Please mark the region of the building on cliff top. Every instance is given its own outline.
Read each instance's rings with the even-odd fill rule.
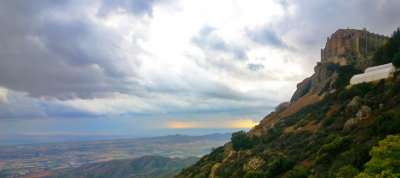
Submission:
[[[354,75],[351,79],[350,82],[351,86],[352,85],[365,82],[369,82],[387,78],[393,76],[393,74],[396,70],[396,69],[391,62],[387,64],[381,65],[367,68],[363,74]]]
[[[362,30],[352,29],[346,28],[348,29],[340,29],[333,33],[330,38],[328,36],[325,48],[321,50],[321,62],[324,63],[331,61],[331,62],[338,63],[342,65],[348,65],[345,57],[347,55],[355,55],[364,54],[370,52],[375,51],[390,38],[387,36],[377,34],[368,32],[365,28]]]

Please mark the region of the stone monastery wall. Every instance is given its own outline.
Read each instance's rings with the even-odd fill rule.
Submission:
[[[324,63],[331,61],[332,62],[339,63],[342,65],[346,65],[346,59],[340,56],[346,54],[351,54],[355,55],[360,54],[364,54],[373,51],[375,51],[390,38],[386,36],[368,32],[365,28],[364,28],[363,30],[351,29],[340,29],[331,35],[331,37],[327,37],[327,40],[325,48],[321,50],[321,62]]]

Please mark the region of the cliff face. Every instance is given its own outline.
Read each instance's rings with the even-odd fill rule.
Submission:
[[[304,96],[306,94],[310,92],[313,96],[313,94],[317,94],[321,95],[324,92],[332,90],[332,83],[336,78],[337,75],[333,75],[335,74],[335,69],[328,69],[327,65],[321,64],[320,64],[315,67],[314,68],[314,74],[310,77],[305,79],[297,85],[297,89],[293,95],[290,101],[293,102]]]

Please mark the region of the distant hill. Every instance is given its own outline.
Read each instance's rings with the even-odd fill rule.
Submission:
[[[386,43],[374,53],[369,53],[358,55],[344,53],[340,56],[351,62],[347,65],[341,65],[332,62],[318,63],[314,70],[314,74],[297,85],[297,89],[290,102],[284,102],[277,106],[275,111],[267,115],[260,123],[247,133],[243,131],[233,133],[230,142],[221,147],[216,148],[209,154],[204,156],[192,166],[185,169],[175,177],[182,178],[192,177],[199,178],[292,178],[305,178],[400,177],[400,84],[400,70],[395,71],[392,77],[375,81],[350,85],[349,81],[354,75],[362,72],[368,67],[391,63],[400,69],[400,29],[397,29]]]
[[[162,156],[153,155],[151,156],[143,156],[135,159],[115,160],[90,164],[55,174],[53,177],[64,178],[62,177],[69,178],[73,177],[76,178],[82,177],[105,178],[103,177],[112,178],[126,178],[133,177],[137,178],[152,177],[161,177],[166,178],[175,176],[178,173],[184,168],[189,166],[193,164],[200,159],[196,157],[180,158],[170,158]]]

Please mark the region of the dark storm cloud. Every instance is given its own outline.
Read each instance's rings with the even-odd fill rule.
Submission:
[[[107,15],[112,12],[116,12],[114,11],[120,9],[125,9],[129,12],[135,14],[133,15],[140,16],[147,15],[151,17],[152,17],[154,1],[155,2],[157,0],[122,0],[118,1],[110,0],[102,0],[102,5],[98,12],[98,15],[102,17]]]
[[[7,97],[8,101],[6,104],[0,104],[0,119],[18,119],[37,118],[60,117],[66,118],[71,117],[97,117],[99,116],[87,112],[81,111],[71,107],[60,105],[44,100],[40,100],[33,98],[27,97],[20,93],[13,92],[9,92]]]
[[[212,33],[217,29],[214,27],[205,24],[199,31],[196,35],[191,38],[190,42],[205,51],[218,51],[233,54],[234,58],[232,59],[243,60],[247,59],[247,53],[246,55],[247,47],[237,45],[226,42],[223,38],[219,36],[215,33]]]
[[[54,98],[65,100],[78,98],[87,99],[99,97],[109,97],[109,92],[118,92],[125,93],[133,88],[127,85],[135,85],[135,82],[127,82],[124,78],[137,76],[136,70],[141,66],[141,61],[134,58],[127,60],[124,56],[118,55],[121,47],[117,45],[122,39],[121,35],[116,31],[104,28],[95,24],[82,14],[73,10],[76,6],[87,5],[81,2],[75,3],[71,1],[0,1],[0,23],[2,27],[0,31],[0,86],[16,91],[27,92],[29,96],[37,97]],[[140,52],[140,47],[131,51],[133,57]]]
[[[368,31],[385,35],[389,35],[393,31],[400,25],[398,21],[400,14],[398,10],[400,6],[400,1],[393,0],[383,1],[366,0],[342,1],[324,1],[312,0],[306,2],[299,0],[288,0],[284,1],[280,1],[286,11],[284,15],[271,23],[276,29],[277,35],[284,35],[289,32],[296,33],[296,40],[301,44],[307,46],[320,45],[322,48],[327,38],[338,29],[350,28],[357,29],[362,29],[366,23]],[[290,12],[290,7],[294,8]]]

